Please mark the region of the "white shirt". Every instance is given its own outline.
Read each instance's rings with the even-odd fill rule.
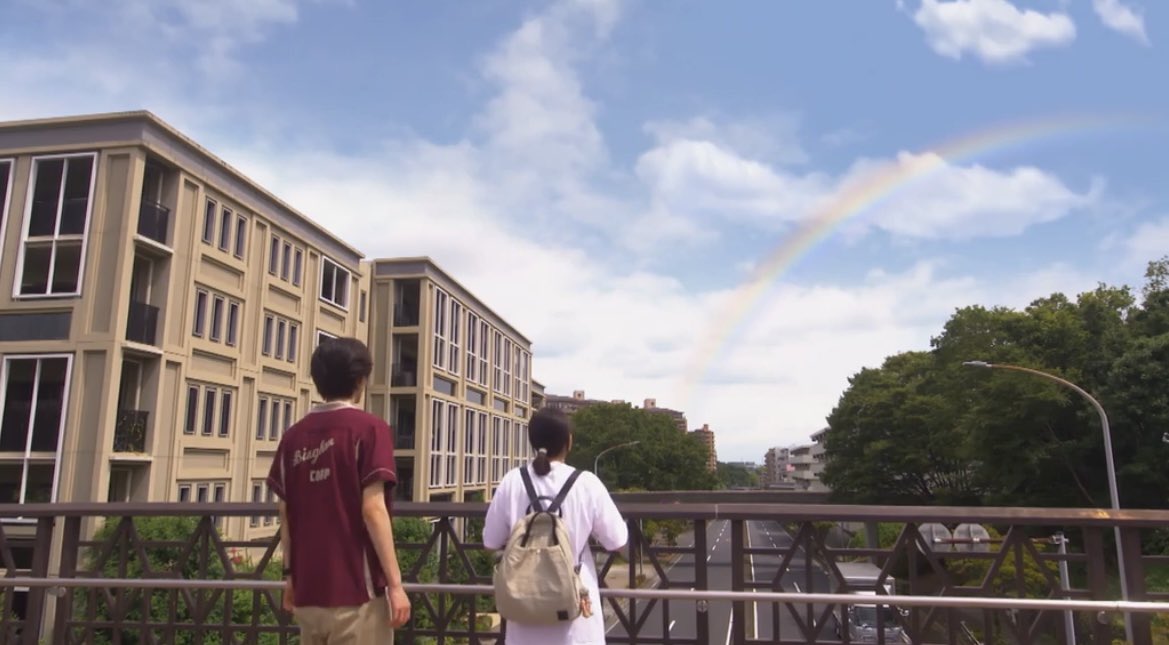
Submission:
[[[570,537],[574,553],[583,554],[591,535],[607,550],[615,551],[625,546],[628,539],[628,528],[603,483],[592,473],[584,471],[577,479],[562,505],[563,521]],[[578,644],[601,645],[605,644],[605,629],[595,559],[584,552],[580,574],[582,583],[589,591],[593,614],[588,618],[580,617],[568,624],[544,625],[528,625],[507,622],[506,645],[559,645]],[[504,547],[515,524],[525,516],[530,505],[528,495],[518,469],[513,469],[505,475],[490,503],[483,531],[483,543],[488,549],[499,550]],[[550,498],[540,500],[546,509],[575,469],[561,462],[551,462],[551,472],[540,477],[526,464],[538,496]]]

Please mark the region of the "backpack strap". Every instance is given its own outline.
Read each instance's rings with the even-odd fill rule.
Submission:
[[[562,487],[554,500],[547,510],[550,513],[555,513],[559,510],[567,495],[581,473],[580,469],[575,469],[570,475],[568,479]]]
[[[544,508],[536,491],[532,480],[525,466],[519,466],[522,480],[528,496],[531,509],[536,512],[543,512]]]

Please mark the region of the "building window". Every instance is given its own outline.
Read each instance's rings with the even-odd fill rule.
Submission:
[[[276,359],[283,360],[285,356],[285,334],[287,325],[287,321],[282,318],[277,318],[276,325],[275,350],[274,355]]]
[[[216,342],[220,341],[222,332],[225,300],[222,296],[213,296],[211,314],[211,329],[209,339]]]
[[[367,294],[365,290],[361,290],[359,297],[359,322],[366,323],[367,312],[366,314],[367,306]]]
[[[294,256],[292,282],[296,286],[300,286],[302,281],[302,275],[303,253],[302,249],[296,248],[294,251]]]
[[[231,237],[233,230],[233,223],[234,219],[232,211],[225,206],[222,210],[220,228],[219,242],[218,246],[221,251],[228,251],[231,246]]]
[[[487,414],[466,408],[464,416],[464,465],[463,480],[465,484],[472,485],[484,484],[486,477],[486,430]]]
[[[275,234],[271,238],[271,242],[269,254],[269,265],[268,270],[271,275],[277,275],[279,264],[280,239]]]
[[[194,336],[201,337],[205,334],[206,324],[207,303],[209,296],[207,292],[203,290],[196,290],[196,298],[192,332]]]
[[[463,307],[460,303],[451,298],[450,301],[450,316],[448,322],[448,349],[447,368],[449,372],[455,375],[459,375],[461,358],[460,347],[460,333]]]
[[[247,229],[248,223],[246,218],[242,215],[238,215],[236,223],[236,230],[234,254],[237,258],[244,259],[246,249]]]
[[[512,361],[512,349],[513,343],[505,337],[502,342],[503,353],[501,363],[503,372],[502,377],[501,392],[505,395],[510,394]]]
[[[454,486],[457,482],[458,423],[460,411],[458,404],[435,399],[432,400],[431,423],[430,487],[437,488]]]
[[[211,342],[223,342],[230,346],[235,346],[238,342],[239,319],[242,306],[240,301],[204,288],[198,288],[195,295],[194,318],[192,326],[192,335],[201,338],[205,335]],[[226,337],[223,335],[226,322]]]
[[[274,316],[270,314],[266,314],[264,323],[262,347],[262,354],[266,356],[271,355],[272,351],[274,320]]]
[[[503,360],[503,346],[504,340],[502,334],[498,331],[493,331],[492,363],[493,367],[492,382],[492,390],[496,392],[501,392],[504,383],[502,362]]]
[[[258,413],[256,429],[256,434],[255,436],[257,440],[264,440],[266,435],[267,428],[268,408],[269,403],[267,398],[260,396],[258,404]]]
[[[317,329],[316,345],[314,347],[319,345],[328,340],[332,340],[338,338],[334,335]]]
[[[6,159],[0,159],[0,238],[3,238],[2,232],[6,229],[5,223],[7,222],[8,205],[11,198],[11,180],[13,161]],[[0,258],[2,258],[2,249],[0,249]]]
[[[448,356],[446,346],[447,319],[448,309],[448,295],[442,290],[434,289],[433,326],[434,339],[433,346],[433,363],[436,368],[445,369]]]
[[[76,156],[39,158],[34,160],[30,192],[21,248],[22,254],[18,278],[19,296],[66,296],[79,294],[83,271],[83,261],[91,204],[92,190],[96,168],[94,154]]]
[[[178,490],[178,502],[189,502],[191,498],[191,485],[187,484],[180,484]]]
[[[216,202],[210,198],[206,200],[203,226],[202,241],[207,244],[212,244],[214,239],[216,222],[216,217],[218,210],[218,206]]]
[[[281,270],[281,279],[285,281],[290,281],[290,276],[292,256],[292,245],[286,241],[282,243]]]
[[[320,293],[321,299],[343,309],[348,309],[348,291],[350,274],[348,270],[326,257],[322,256],[322,263]]]
[[[509,443],[510,425],[503,417],[492,416],[491,440],[492,444],[492,468],[491,479],[493,484],[499,482],[508,469],[509,459]]]
[[[257,504],[263,502],[264,486],[264,482],[261,480],[253,480],[252,484],[251,501]],[[261,520],[260,516],[251,516],[249,523],[249,527],[254,528],[259,527]]]
[[[231,390],[223,390],[220,402],[220,412],[219,437],[229,437],[231,433],[232,421],[232,408],[233,398]]]
[[[263,394],[259,395],[259,408],[256,438],[263,441],[267,431],[267,439],[271,441],[277,441],[286,429],[293,424],[294,402],[291,398]]]
[[[188,387],[188,393],[186,413],[184,429],[184,434],[192,435],[195,434],[198,423],[200,387],[192,385]]]
[[[235,390],[231,388],[195,383],[188,383],[187,401],[183,433],[189,435],[195,435],[197,430],[203,436],[209,436],[230,437],[233,423],[233,407]]]
[[[271,505],[276,504],[276,498],[273,491],[265,485],[266,493],[266,502]],[[263,523],[265,527],[274,524],[275,518],[270,514],[264,516]]]
[[[288,328],[288,341],[286,357],[289,362],[295,363],[297,354],[298,333],[299,327],[297,324],[290,322]]]
[[[0,487],[7,489],[0,494],[4,501],[17,504],[54,502],[61,439],[66,418],[64,412],[69,408],[67,399],[71,374],[71,355],[38,355],[34,356],[8,356],[3,360],[0,396],[0,452],[17,453],[0,464]]]
[[[240,304],[233,301],[228,305],[227,333],[226,344],[230,346],[236,346],[238,342],[238,328],[239,322]]]

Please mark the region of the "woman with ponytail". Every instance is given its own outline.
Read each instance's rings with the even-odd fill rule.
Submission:
[[[588,590],[591,615],[582,614],[574,620],[552,625],[529,625],[507,622],[504,645],[566,645],[571,644],[602,645],[606,642],[595,559],[587,552],[589,537],[595,538],[606,550],[616,551],[624,547],[628,539],[628,529],[604,484],[592,473],[582,471],[574,477],[576,469],[564,463],[572,446],[572,431],[570,419],[560,409],[544,408],[533,414],[529,426],[529,441],[537,454],[531,463],[515,469],[505,475],[492,497],[483,529],[484,546],[493,550],[503,550],[515,524],[528,514],[531,503],[521,470],[525,468],[538,497],[546,508],[566,484],[571,485],[560,508],[562,520],[569,533],[574,553],[580,554],[580,580]]]

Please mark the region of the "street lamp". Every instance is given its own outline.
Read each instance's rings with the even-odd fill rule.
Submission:
[[[1101,404],[1085,390],[1071,382],[1048,373],[1029,368],[1006,364],[994,364],[984,361],[965,361],[963,366],[991,369],[1002,369],[1027,373],[1049,380],[1075,391],[1091,404],[1099,416],[1102,428],[1106,458],[1106,464],[1110,494],[1111,507],[1115,512],[1120,509],[1112,448],[1110,428],[1107,415]],[[1125,561],[1119,526],[1114,526],[1122,600],[1128,601],[1128,592],[1125,569]],[[1133,642],[1131,615],[1125,611],[1124,615],[1126,642]]]
[[[595,457],[594,464],[594,473],[599,479],[599,461],[600,457],[609,452],[616,449],[633,446],[639,444],[640,440],[629,442],[612,446],[603,450]]]

